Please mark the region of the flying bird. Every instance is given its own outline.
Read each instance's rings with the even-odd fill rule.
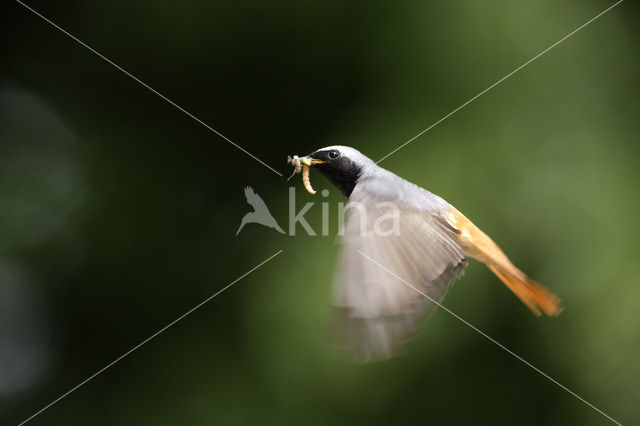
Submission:
[[[236,233],[237,236],[239,233],[247,223],[257,223],[274,229],[281,233],[285,233],[280,227],[269,211],[266,205],[260,196],[254,192],[254,190],[250,187],[245,187],[245,196],[249,205],[253,207],[254,211],[248,213],[243,217],[240,225]]]
[[[341,339],[356,361],[364,362],[383,360],[402,352],[403,345],[441,302],[452,283],[463,274],[469,256],[483,262],[537,317],[543,312],[551,317],[560,314],[562,307],[560,299],[550,291],[529,277],[514,265],[495,242],[454,207],[440,197],[376,165],[372,160],[353,148],[344,146],[330,146],[301,158],[302,164],[308,164],[323,175],[348,199],[337,278],[334,287],[334,301],[341,315]]]

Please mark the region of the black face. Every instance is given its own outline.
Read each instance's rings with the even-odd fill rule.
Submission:
[[[312,162],[312,165],[318,170],[335,186],[348,198],[356,185],[362,172],[361,168],[350,159],[342,154],[338,149],[331,149],[329,150],[320,150],[308,155],[314,160],[320,160],[321,162]]]

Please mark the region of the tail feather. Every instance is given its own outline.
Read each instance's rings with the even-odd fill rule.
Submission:
[[[486,264],[493,273],[538,317],[543,312],[550,316],[557,316],[563,309],[560,299],[549,290],[526,275],[513,264],[495,242],[452,206],[446,217],[447,223],[457,231],[457,236],[466,254]]]
[[[528,277],[516,277],[515,275],[506,273],[491,264],[488,264],[489,269],[536,315],[537,316],[541,315],[541,311],[550,316],[555,316],[562,312],[563,308],[559,298],[545,287]]]

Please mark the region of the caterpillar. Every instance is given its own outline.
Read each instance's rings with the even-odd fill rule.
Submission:
[[[287,161],[290,165],[291,163],[294,167],[294,172],[287,180],[291,179],[295,174],[302,172],[302,178],[303,184],[306,190],[313,195],[317,193],[312,187],[310,183],[309,173],[310,169],[307,164],[303,164],[300,158],[296,155],[292,156],[294,157],[288,156]]]
[[[316,193],[316,192],[312,187],[310,183],[310,181],[309,174],[310,170],[309,166],[305,165],[302,165],[302,178],[303,184],[306,190],[312,195]]]

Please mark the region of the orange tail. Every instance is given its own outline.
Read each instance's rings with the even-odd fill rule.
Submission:
[[[563,309],[560,299],[548,289],[526,276],[520,278],[503,272],[491,264],[486,264],[489,268],[525,305],[537,316],[541,315],[541,310],[546,314],[550,316],[557,316]]]
[[[446,220],[458,233],[457,237],[461,243],[466,254],[486,264],[489,268],[537,317],[543,312],[548,315],[553,316],[558,315],[563,309],[560,299],[546,288],[527,276],[515,266],[511,262],[501,249],[489,237],[458,211],[452,208],[448,213]]]

